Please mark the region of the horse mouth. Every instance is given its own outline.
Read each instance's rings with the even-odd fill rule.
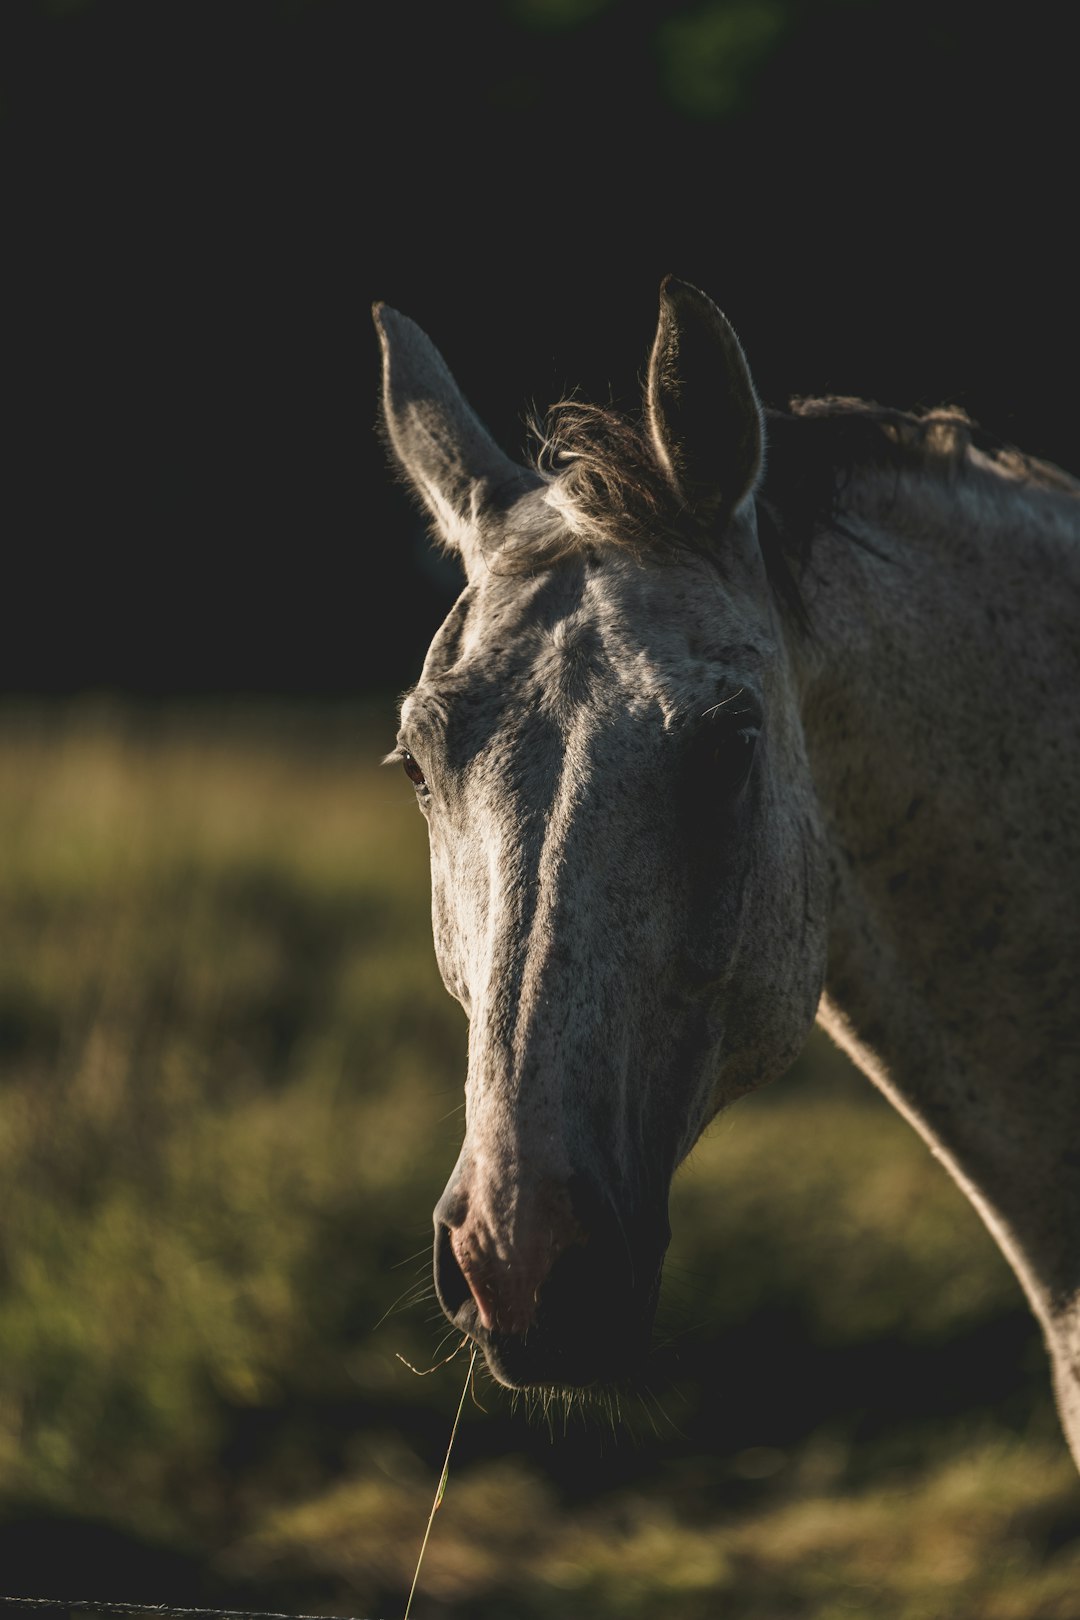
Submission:
[[[437,1295],[447,1320],[482,1351],[489,1371],[498,1383],[514,1391],[540,1388],[573,1391],[617,1383],[632,1375],[648,1355],[659,1290],[662,1256],[657,1259],[648,1284],[633,1280],[617,1267],[595,1267],[587,1250],[571,1250],[561,1259],[540,1294],[533,1320],[516,1331],[502,1331],[499,1324],[485,1325],[476,1302],[453,1257],[446,1231],[435,1236],[435,1278]]]

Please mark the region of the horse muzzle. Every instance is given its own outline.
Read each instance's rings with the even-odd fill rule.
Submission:
[[[529,1188],[516,1185],[499,1195],[475,1182],[452,1180],[435,1211],[434,1277],[438,1299],[449,1321],[482,1348],[496,1380],[513,1389],[540,1385],[579,1388],[624,1377],[646,1352],[655,1309],[662,1260],[669,1236],[666,1213],[654,1224],[652,1242],[640,1241],[640,1220],[628,1227],[590,1176],[574,1175],[568,1181],[542,1180]]]

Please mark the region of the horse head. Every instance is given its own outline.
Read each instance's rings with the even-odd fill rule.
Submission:
[[[383,346],[385,432],[403,474],[464,566],[467,585],[431,644],[418,685],[403,700],[397,750],[429,826],[435,947],[443,980],[470,1017],[465,1134],[458,1161],[435,1211],[435,1281],[445,1314],[482,1346],[494,1376],[508,1386],[581,1386],[626,1372],[648,1340],[667,1243],[670,1179],[709,1121],[732,1100],[783,1072],[802,1045],[817,1010],[825,962],[824,858],[798,711],[789,633],[763,558],[755,497],[764,457],[763,416],[736,333],[699,290],[669,278],[663,285],[640,426],[582,406],[557,409],[546,452],[533,467],[507,458],[468,406],[437,350],[414,323],[382,305],[375,312]]]

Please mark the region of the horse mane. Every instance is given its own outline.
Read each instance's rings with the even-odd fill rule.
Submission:
[[[769,449],[778,453],[773,484],[782,480],[807,493],[816,466],[838,492],[826,500],[819,493],[811,504],[819,509],[806,515],[830,516],[857,474],[886,469],[933,482],[982,481],[993,474],[1029,489],[1080,497],[1080,481],[1053,463],[1030,456],[983,428],[959,407],[944,406],[912,412],[844,396],[793,399],[789,411],[767,411]],[[774,488],[771,494],[780,499],[782,492]]]
[[[773,594],[803,623],[807,622],[797,576],[808,560],[815,534],[827,526],[858,539],[842,520],[858,508],[860,491],[874,474],[893,474],[892,503],[903,484],[946,486],[970,481],[1000,501],[1004,487],[1020,488],[1052,496],[1080,498],[1080,481],[1050,462],[1034,458],[984,430],[961,409],[947,406],[912,413],[847,396],[792,399],[789,410],[766,409],[766,474],[756,494],[759,539]],[[600,543],[652,561],[674,561],[687,554],[710,556],[709,536],[675,494],[656,459],[644,425],[610,409],[571,399],[553,405],[542,424],[534,420],[535,468],[546,481],[552,524],[534,524],[514,547],[516,565],[540,566]]]

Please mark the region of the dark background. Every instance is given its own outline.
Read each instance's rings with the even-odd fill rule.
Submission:
[[[454,589],[453,569],[430,560],[419,520],[389,477],[374,430],[379,370],[369,304],[382,297],[423,324],[506,449],[521,450],[525,406],[545,406],[569,387],[631,405],[653,330],[658,281],[669,269],[709,290],[737,325],[766,402],[781,405],[792,392],[855,392],[902,406],[958,402],[994,431],[1076,470],[1076,71],[1059,6],[988,7],[979,0],[485,0],[364,5],[355,0],[4,0],[0,73],[4,596],[0,686],[10,692],[351,694],[406,685]]]

